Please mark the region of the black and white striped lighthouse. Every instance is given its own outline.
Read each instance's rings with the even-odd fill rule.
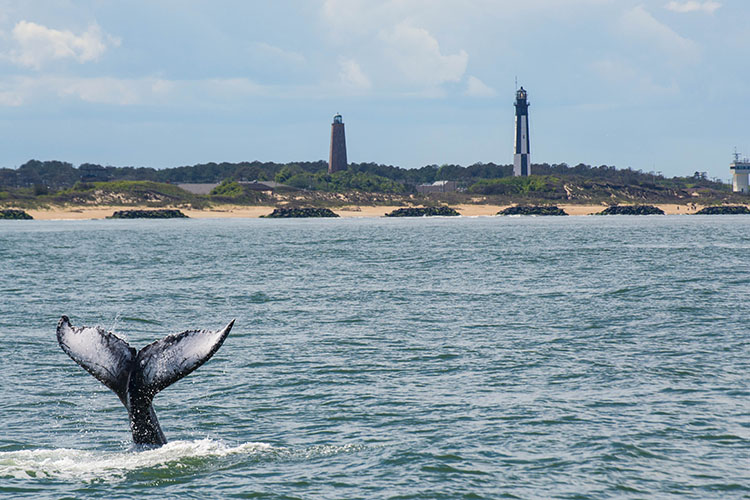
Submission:
[[[528,110],[529,104],[527,101],[527,93],[522,86],[516,93],[515,110],[516,108],[514,164],[513,172],[514,176],[526,176],[531,175],[531,171],[529,137]]]

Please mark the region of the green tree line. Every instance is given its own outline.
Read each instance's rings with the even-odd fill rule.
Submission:
[[[71,188],[78,182],[149,181],[173,184],[188,183],[218,183],[228,179],[236,181],[276,181],[296,188],[338,192],[352,190],[391,193],[414,193],[417,185],[443,180],[457,181],[459,186],[471,192],[488,194],[510,192],[543,191],[567,178],[594,180],[619,185],[656,186],[681,188],[690,187],[703,187],[717,189],[727,189],[722,184],[709,180],[697,172],[693,176],[669,178],[628,168],[620,169],[608,165],[592,166],[581,164],[572,167],[564,164],[532,164],[532,180],[521,181],[499,180],[512,178],[512,166],[489,163],[477,163],[466,167],[454,164],[432,165],[409,169],[373,163],[352,163],[346,171],[328,174],[326,161],[295,162],[283,164],[270,162],[208,163],[161,169],[127,166],[121,167],[84,163],[77,167],[68,162],[31,160],[17,168],[0,168],[0,189],[29,188],[37,195]]]

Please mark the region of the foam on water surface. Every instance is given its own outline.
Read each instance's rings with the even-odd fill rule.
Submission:
[[[250,442],[232,446],[208,439],[189,441],[174,441],[156,449],[140,451],[95,451],[64,448],[56,449],[42,449],[0,452],[0,478],[14,478],[18,479],[39,478],[75,479],[87,482],[102,480],[108,481],[124,479],[128,474],[149,469],[161,469],[170,468],[179,469],[187,467],[186,461],[193,459],[203,459],[220,458],[232,455],[261,455],[273,452],[273,447],[268,444]]]
[[[103,451],[81,450],[68,448],[23,450],[0,453],[0,478],[29,479],[45,478],[89,482],[125,480],[129,475],[152,470],[169,470],[180,475],[188,473],[203,463],[230,457],[253,461],[306,460],[357,451],[363,447],[356,445],[330,446],[315,446],[299,449],[273,446],[263,442],[248,442],[233,446],[210,439],[171,442],[159,448],[140,451],[133,449],[121,451]]]

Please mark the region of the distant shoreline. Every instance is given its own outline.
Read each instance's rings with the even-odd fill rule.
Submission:
[[[83,206],[57,207],[49,209],[29,209],[25,211],[37,220],[84,220],[103,219],[112,215],[115,210],[134,210],[141,209],[146,210],[156,208],[143,205],[137,206]],[[225,205],[204,209],[190,209],[178,208],[188,217],[198,219],[221,218],[257,218],[270,213],[277,207],[271,206],[249,206]],[[346,218],[380,217],[402,206],[366,206],[347,206],[332,209],[338,216]],[[457,204],[451,206],[464,216],[491,216],[512,205]],[[600,204],[594,205],[560,204],[556,205],[572,216],[591,215],[602,211],[606,207]],[[701,209],[703,205],[654,204],[668,215],[691,214]]]

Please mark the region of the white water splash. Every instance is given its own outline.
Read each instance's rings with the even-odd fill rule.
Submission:
[[[31,479],[47,478],[87,482],[102,481],[110,482],[124,480],[130,474],[151,469],[168,470],[172,473],[183,470],[186,475],[196,466],[195,459],[219,459],[230,456],[261,461],[301,461],[359,451],[364,446],[356,444],[342,445],[319,445],[298,449],[272,446],[266,443],[250,442],[232,446],[209,439],[188,441],[174,441],[156,449],[141,451],[122,451],[116,452],[67,449],[43,449],[0,452],[0,478]]]
[[[173,441],[157,449],[142,451],[109,452],[68,449],[43,449],[0,452],[0,478],[14,478],[19,479],[44,478],[74,479],[86,482],[101,480],[108,481],[123,480],[128,474],[146,469],[174,468],[178,469],[187,467],[184,462],[187,459],[204,458],[219,458],[231,455],[261,455],[273,450],[267,443],[246,443],[233,447],[208,439],[191,441]]]
[[[127,342],[129,340],[123,336],[123,335],[115,333],[118,331],[116,329],[121,316],[122,311],[118,311],[115,316],[113,322],[113,323],[109,331],[121,338]]]

